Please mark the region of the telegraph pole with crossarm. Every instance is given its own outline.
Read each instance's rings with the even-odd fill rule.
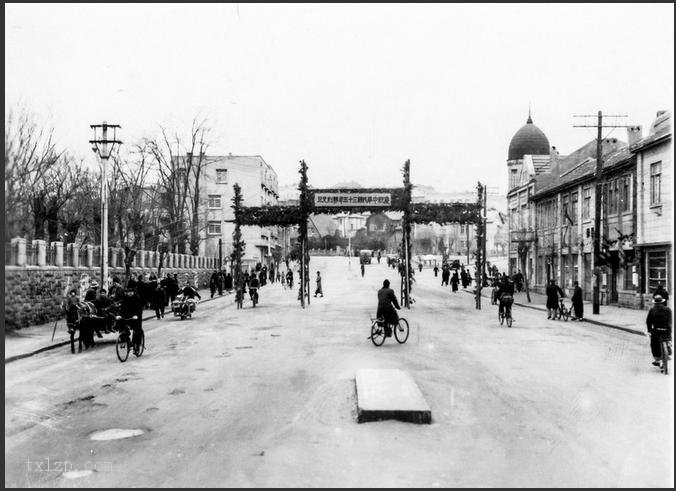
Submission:
[[[593,259],[595,282],[594,280],[592,302],[593,306],[592,313],[598,315],[600,310],[600,290],[601,286],[600,257],[601,225],[602,174],[603,165],[602,158],[602,134],[603,128],[624,128],[631,127],[631,125],[603,124],[603,116],[602,111],[598,111],[598,115],[575,115],[572,117],[580,117],[584,118],[597,117],[597,124],[593,125],[581,124],[572,127],[581,128],[597,127],[596,152],[595,189],[595,212],[593,242]],[[628,115],[606,115],[605,118],[626,118]]]

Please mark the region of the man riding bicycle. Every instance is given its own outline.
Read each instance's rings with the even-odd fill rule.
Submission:
[[[387,337],[391,337],[392,333],[390,325],[397,325],[399,321],[398,315],[396,311],[400,309],[395,293],[390,287],[390,282],[386,279],[383,283],[383,287],[378,292],[378,303],[376,317],[384,319],[385,334]]]
[[[503,277],[498,286],[498,290],[496,295],[499,300],[499,313],[501,316],[504,315],[504,311],[505,307],[511,308],[511,306],[513,303],[513,297],[515,289],[514,283],[507,277]]]
[[[131,326],[133,331],[132,342],[135,354],[142,338],[143,331],[142,328],[142,317],[143,305],[141,299],[136,293],[133,287],[127,286],[124,296],[121,301],[119,314],[121,318],[117,320],[116,326],[116,330],[120,331],[124,330],[127,323]],[[132,318],[136,315],[136,320]],[[126,319],[132,319],[133,320],[124,320]]]
[[[654,361],[651,363],[655,366],[661,366],[661,347],[662,341],[667,341],[669,358],[671,356],[672,313],[670,308],[665,305],[666,301],[661,295],[657,294],[653,298],[654,305],[650,310],[646,319],[647,329],[650,336],[650,345]]]
[[[249,289],[250,298],[253,302],[254,298],[254,296],[256,297],[256,301],[258,301],[258,290],[260,286],[260,284],[259,279],[255,276],[257,275],[252,275],[248,285]]]

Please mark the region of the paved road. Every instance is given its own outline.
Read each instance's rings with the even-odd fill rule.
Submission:
[[[7,486],[578,486],[673,486],[673,378],[661,375],[651,367],[646,338],[589,324],[547,321],[540,311],[516,309],[513,329],[498,327],[494,306],[475,311],[472,296],[440,287],[429,269],[417,275],[415,308],[404,313],[413,328],[408,343],[400,346],[390,339],[378,349],[367,339],[369,320],[375,309],[375,292],[385,277],[396,278],[384,265],[368,265],[364,279],[354,258],[349,269],[345,258],[313,258],[311,268],[322,272],[325,297],[314,299],[305,311],[298,307],[295,294],[276,285],[263,287],[260,306],[236,311],[226,299],[201,304],[194,319],[146,322],[147,352],[121,365],[110,345],[74,356],[62,348],[6,365],[5,476]],[[413,375],[432,409],[433,425],[413,425],[395,421],[355,424],[354,371],[359,368],[400,368]],[[45,469],[48,457],[51,463],[68,461],[79,471],[98,463],[100,471],[73,478]],[[143,435],[121,440],[91,441],[92,432],[113,428],[144,430]]]

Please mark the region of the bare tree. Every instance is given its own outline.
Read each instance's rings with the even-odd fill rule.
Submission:
[[[56,148],[53,137],[53,129],[47,129],[37,124],[34,115],[24,109],[10,111],[5,126],[5,199],[6,209],[12,210],[7,223],[8,234],[21,235],[32,234],[35,239],[43,239],[48,210],[48,197],[58,186],[54,186],[53,179],[60,180],[63,174],[56,169],[60,165],[62,155]]]
[[[159,178],[158,202],[164,213],[163,225],[168,231],[170,249],[184,254],[186,241],[190,241],[190,252],[194,255],[198,254],[200,238],[200,229],[199,212],[202,201],[200,180],[207,163],[206,153],[209,146],[208,137],[210,131],[205,121],[193,118],[189,137],[185,140],[176,132],[170,137],[167,128],[161,127],[162,141],[147,140],[146,145],[154,159]]]

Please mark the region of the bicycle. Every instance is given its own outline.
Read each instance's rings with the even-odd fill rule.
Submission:
[[[513,320],[512,316],[511,311],[513,300],[512,296],[505,296],[500,301],[504,303],[502,312],[498,308],[498,317],[501,326],[506,321],[508,327],[512,327]]]
[[[656,329],[653,335],[659,335],[661,339],[660,342],[660,352],[661,364],[660,369],[663,374],[668,375],[668,363],[671,355],[670,342],[669,331],[661,329]]]
[[[566,308],[564,304],[563,298],[559,298],[559,307],[555,313],[554,316],[554,320],[555,320],[563,318],[566,322],[568,321],[570,316],[571,316],[571,310]]]
[[[383,318],[371,318],[372,323],[371,330],[371,334],[369,337],[375,346],[381,346],[384,342],[386,337],[391,337],[391,332],[394,331],[395,338],[399,344],[403,344],[407,341],[409,334],[409,326],[408,321],[404,318],[399,318],[398,323],[385,326]]]
[[[128,359],[129,353],[133,348],[136,357],[140,357],[144,351],[145,345],[145,337],[143,332],[141,332],[141,339],[137,346],[134,346],[130,335],[129,322],[133,320],[137,320],[138,316],[133,316],[130,318],[123,318],[119,316],[116,316],[116,321],[122,321],[125,323],[119,333],[116,342],[116,353],[120,362],[124,362]],[[134,328],[131,329],[133,332]]]

